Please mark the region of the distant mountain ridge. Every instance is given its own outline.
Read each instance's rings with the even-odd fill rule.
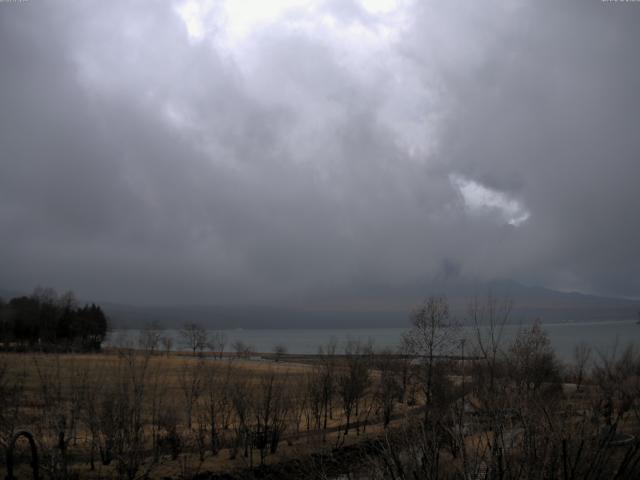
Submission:
[[[410,309],[424,298],[414,294],[405,298],[382,298],[354,301],[345,300],[335,305],[199,305],[151,306],[137,306],[98,301],[109,317],[114,328],[140,328],[154,320],[167,329],[177,327],[187,322],[198,322],[210,328],[228,329],[241,328],[360,328],[408,327]],[[488,282],[458,281],[446,281],[422,286],[426,297],[430,294],[445,294],[450,304],[452,314],[464,324],[470,300],[477,296],[481,302],[489,291],[499,299],[510,298],[513,303],[511,318],[512,323],[527,323],[539,318],[544,323],[615,321],[639,319],[640,301],[585,294],[577,292],[563,292],[536,286],[526,286],[512,280],[495,280]],[[0,297],[6,300],[19,294],[6,290],[0,290]]]
[[[317,306],[229,305],[150,307],[136,307],[117,305],[105,305],[111,316],[114,326],[134,328],[154,320],[167,327],[178,326],[187,321],[195,321],[212,328],[360,328],[408,327],[411,308],[425,298],[414,294],[414,298],[389,298],[355,302],[343,301],[341,305]],[[489,291],[499,299],[509,298],[513,303],[511,318],[512,323],[526,323],[538,319],[545,323],[615,321],[636,319],[640,310],[640,301],[585,294],[577,292],[563,292],[537,286],[526,286],[512,280],[496,280],[488,282],[454,281],[422,286],[426,297],[430,294],[446,294],[451,307],[451,313],[464,324],[470,302],[476,295],[481,302]]]

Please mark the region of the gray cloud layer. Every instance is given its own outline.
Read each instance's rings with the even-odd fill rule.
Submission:
[[[368,10],[356,2],[326,2],[285,10],[276,21],[256,23],[238,34],[217,1],[200,18],[204,32],[193,36],[171,2],[33,1],[0,4],[0,286],[28,290],[38,283],[73,289],[81,296],[136,303],[335,302],[411,291],[411,286],[446,272],[474,278],[506,277],[552,287],[640,297],[640,91],[640,4],[597,2],[409,2],[386,14]],[[521,224],[509,225],[507,202],[529,215]],[[471,197],[465,195],[456,179],[470,186]]]

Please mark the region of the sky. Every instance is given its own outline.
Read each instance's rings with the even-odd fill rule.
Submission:
[[[28,292],[38,284],[75,292],[78,297],[147,305],[255,303],[333,305],[401,298],[444,279],[506,279],[561,290],[640,298],[640,3],[599,1],[262,0],[50,1],[0,2],[0,288]]]

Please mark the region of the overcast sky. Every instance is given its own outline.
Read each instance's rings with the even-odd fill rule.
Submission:
[[[30,1],[0,3],[0,288],[29,291],[38,284],[74,290],[79,297],[142,304],[273,302],[277,303],[336,302],[396,294],[432,278],[510,279],[553,288],[640,298],[640,2],[573,1],[282,0],[154,1]]]

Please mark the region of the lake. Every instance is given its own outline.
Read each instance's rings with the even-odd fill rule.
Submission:
[[[217,330],[225,335],[227,342],[226,350],[231,351],[231,344],[237,340],[253,347],[255,352],[271,352],[276,345],[284,345],[289,353],[300,354],[316,354],[320,345],[327,345],[333,338],[338,344],[338,353],[342,352],[345,343],[349,340],[371,341],[376,348],[392,348],[398,345],[408,328],[374,328],[372,329],[247,329]],[[630,344],[640,345],[640,326],[634,321],[615,321],[615,322],[543,324],[543,328],[547,333],[556,352],[561,359],[570,360],[575,346],[583,342],[591,346],[595,351],[610,352],[615,346],[620,350]],[[139,330],[113,330],[106,339],[106,345],[117,345],[134,344],[139,335]],[[522,327],[521,325],[506,325],[504,332],[505,343],[511,341]],[[179,330],[165,330],[162,334],[171,336],[174,340],[174,348],[182,348]],[[462,327],[463,335],[469,339],[467,350],[473,343],[473,330],[469,327]]]

